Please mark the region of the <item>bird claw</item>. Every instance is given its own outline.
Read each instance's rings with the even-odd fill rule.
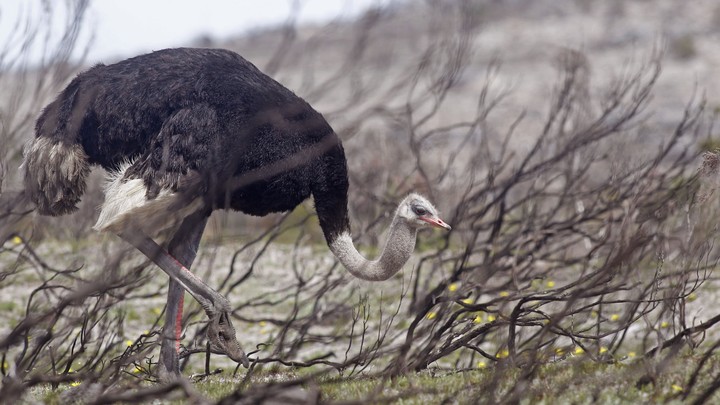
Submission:
[[[233,360],[242,364],[245,368],[249,368],[250,364],[248,358],[237,340],[235,330],[230,320],[229,313],[224,310],[210,317],[207,333],[207,337],[213,351],[224,353]]]

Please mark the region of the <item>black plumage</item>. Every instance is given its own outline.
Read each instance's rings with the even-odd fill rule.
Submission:
[[[44,110],[37,122],[36,135],[66,145],[80,144],[90,163],[114,171],[125,161],[133,162],[124,175],[126,179],[141,178],[145,184],[148,199],[154,199],[163,188],[192,197],[201,196],[205,201],[204,209],[229,208],[253,215],[259,215],[290,210],[313,194],[322,226],[329,243],[338,233],[350,228],[347,216],[347,171],[344,153],[339,139],[321,115],[298,96],[261,72],[238,54],[226,50],[181,48],[163,50],[132,58],[110,65],[98,65],[78,75],[52,104]],[[45,210],[50,214],[61,214],[73,209],[79,196],[69,193],[76,200]],[[42,201],[44,192],[39,189],[35,200]]]

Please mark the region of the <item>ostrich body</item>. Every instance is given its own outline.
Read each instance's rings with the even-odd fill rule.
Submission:
[[[348,184],[346,160],[341,142],[327,122],[311,106],[237,54],[229,51],[202,49],[167,49],[121,61],[112,65],[98,65],[78,75],[41,114],[36,123],[36,137],[27,148],[24,163],[26,192],[42,215],[60,215],[74,211],[83,193],[90,165],[99,165],[109,172],[104,201],[95,229],[115,233],[138,249],[171,277],[160,360],[160,375],[179,374],[178,355],[182,326],[183,290],[187,291],[201,304],[210,319],[207,338],[213,348],[248,366],[248,359],[238,343],[230,318],[230,302],[189,271],[210,213],[216,209],[231,209],[258,216],[291,210],[312,195],[319,221],[330,250],[351,274],[364,280],[383,281],[399,271],[412,253],[418,228],[429,225],[449,229],[427,199],[412,193],[399,204],[384,248],[378,259],[370,261],[360,255],[352,243],[348,213]]]

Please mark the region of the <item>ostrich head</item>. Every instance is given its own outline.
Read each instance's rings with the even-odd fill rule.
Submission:
[[[224,353],[233,360],[237,362],[242,363],[244,367],[249,368],[250,364],[246,355],[236,338],[236,332],[231,322],[229,313],[227,311],[223,312],[218,312],[213,314],[208,325],[207,334],[208,340],[212,349],[219,353]]]
[[[355,277],[369,281],[379,281],[386,280],[398,272],[409,259],[415,246],[417,231],[424,227],[436,227],[451,230],[450,226],[439,217],[436,209],[426,198],[414,193],[409,195],[399,204],[389,230],[385,246],[377,259],[373,260],[368,260],[359,253],[353,243],[352,238],[348,232],[343,233],[330,243],[330,249],[349,272]]]
[[[414,228],[416,229],[429,226],[450,230],[452,228],[440,218],[436,208],[425,198],[418,194],[412,193],[405,198],[399,205],[397,215],[399,218],[404,220]]]

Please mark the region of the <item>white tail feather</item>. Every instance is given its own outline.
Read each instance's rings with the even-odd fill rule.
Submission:
[[[140,229],[150,236],[171,228],[175,228],[180,225],[180,220],[199,208],[201,200],[197,199],[179,210],[170,211],[171,207],[177,200],[177,194],[167,189],[162,189],[154,199],[147,199],[147,189],[142,179],[124,179],[125,171],[131,166],[132,162],[126,162],[116,171],[108,173],[107,181],[104,188],[105,198],[99,217],[93,228],[98,231],[107,231],[118,233],[127,229]]]

